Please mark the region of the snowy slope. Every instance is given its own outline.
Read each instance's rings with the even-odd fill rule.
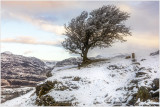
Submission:
[[[40,84],[42,84],[46,81],[57,81],[61,83],[62,84],[57,84],[55,88],[49,91],[46,95],[49,95],[54,98],[55,101],[62,102],[70,101],[73,105],[84,106],[95,106],[93,105],[100,106],[111,106],[115,105],[124,106],[128,104],[131,99],[132,99],[134,94],[138,92],[138,87],[144,86],[151,87],[152,82],[155,78],[159,78],[160,74],[159,69],[159,65],[158,61],[159,59],[159,55],[151,56],[138,56],[137,58],[137,62],[135,63],[130,59],[125,59],[125,56],[121,56],[113,57],[105,61],[101,62],[94,63],[84,68],[79,69],[74,66],[56,67],[52,72],[53,76],[51,77],[50,77]],[[36,95],[33,91],[23,96],[6,102],[1,105],[10,106],[11,102],[18,102],[16,103],[12,103],[12,106],[16,105],[20,106],[29,105],[27,106],[35,105]],[[136,105],[144,105],[155,104],[157,105],[158,103],[151,100],[146,100],[148,101],[144,102],[138,100]],[[143,75],[139,75],[137,74],[141,72],[145,72],[145,74]],[[134,80],[139,80],[136,84],[132,82]],[[62,87],[66,88],[62,90]],[[20,99],[22,99],[23,98],[22,102]]]
[[[106,105],[107,102],[111,104],[115,103],[116,102],[120,102],[120,100],[125,101],[127,96],[124,96],[128,93],[123,89],[118,91],[115,91],[122,87],[127,87],[128,83],[135,77],[135,74],[132,69],[134,69],[128,65],[132,62],[128,60],[125,61],[125,63],[120,59],[122,58],[116,58],[111,60],[110,60],[103,63],[99,63],[88,67],[89,68],[83,68],[79,70],[76,68],[66,70],[62,70],[53,74],[54,76],[50,78],[46,79],[53,81],[53,80],[57,80],[63,83],[64,85],[71,84],[78,87],[78,90],[73,90],[75,89],[69,88],[73,91],[69,91],[67,90],[63,92],[59,91],[51,91],[51,92],[47,94],[50,95],[58,101],[64,101],[65,99],[69,100],[73,98],[75,98],[74,103],[78,102],[79,104],[78,103],[79,106],[84,105],[90,106],[94,104],[105,105]],[[118,69],[114,70],[114,67],[108,65],[116,65],[119,67],[119,71]],[[81,79],[77,82],[72,79],[76,77]],[[122,68],[126,70],[127,71],[124,71],[120,70]],[[112,62],[112,64],[108,63],[111,62]],[[108,68],[110,69],[112,70],[108,70]],[[60,95],[61,97],[58,96]],[[64,78],[65,76],[65,80]]]
[[[28,93],[22,96],[15,98],[11,100],[9,100],[6,102],[1,104],[2,107],[19,107],[32,106],[34,105],[34,103],[32,99],[30,97],[33,93],[35,90],[31,91]],[[37,98],[34,96],[32,96],[32,98]]]

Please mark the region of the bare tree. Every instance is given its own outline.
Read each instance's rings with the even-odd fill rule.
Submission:
[[[124,37],[127,36],[131,35],[130,28],[125,26],[124,22],[131,16],[126,12],[120,11],[120,9],[115,6],[111,5],[108,5],[94,10],[89,13],[85,11],[83,11],[80,15],[75,18],[72,19],[68,24],[69,25],[65,25],[65,30],[66,30],[65,34],[67,37],[63,43],[62,41],[62,46],[71,53],[80,54],[83,59],[83,63],[84,63],[90,59],[87,58],[87,54],[89,50],[94,48],[97,47],[103,48],[112,46],[112,44],[118,41],[125,42]]]

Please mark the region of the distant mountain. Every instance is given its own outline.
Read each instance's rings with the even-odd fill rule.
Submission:
[[[1,83],[2,87],[3,85],[24,86],[33,86],[37,84],[38,82],[43,80],[47,78],[46,77],[44,74],[46,74],[46,64],[42,61],[41,60],[34,57],[25,57],[21,55],[15,55],[9,52],[3,52],[5,53],[1,53],[1,77],[2,81]]]
[[[56,65],[57,61],[43,61],[45,64],[47,69],[48,68],[52,68]]]
[[[78,57],[80,58],[70,58],[60,61],[56,63],[56,67],[61,67],[67,65],[77,65],[81,63],[82,62],[82,58]]]

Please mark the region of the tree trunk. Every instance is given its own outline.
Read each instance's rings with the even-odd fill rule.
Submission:
[[[86,62],[88,60],[87,55],[86,53],[83,57],[83,62]]]
[[[88,60],[90,59],[87,58],[88,50],[89,49],[86,49],[83,54],[83,63],[84,63]]]

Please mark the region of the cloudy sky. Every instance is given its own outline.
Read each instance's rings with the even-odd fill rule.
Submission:
[[[1,4],[1,52],[9,51],[15,54],[23,55],[28,56],[33,56],[45,60],[60,60],[71,57],[76,56],[70,54],[61,46],[61,42],[65,39],[65,35],[63,35],[64,30],[63,25],[68,23],[71,19],[79,15],[83,11],[90,11],[98,8],[104,5],[112,4],[117,6],[123,11],[130,12],[131,16],[127,22],[126,20],[126,25],[131,27],[132,36],[126,38],[128,42],[122,43],[115,43],[111,48],[99,49],[97,48],[89,51],[89,56],[104,55],[109,55],[119,53],[129,53],[133,52],[138,53],[147,53],[158,50],[159,46],[159,36],[158,32],[159,28],[159,1],[151,2],[142,2],[137,1],[131,2],[115,2],[107,1],[109,2],[99,1],[100,2],[92,1],[70,1],[72,2],[66,1],[61,2],[57,1],[29,1],[31,2],[23,1],[2,1]]]

